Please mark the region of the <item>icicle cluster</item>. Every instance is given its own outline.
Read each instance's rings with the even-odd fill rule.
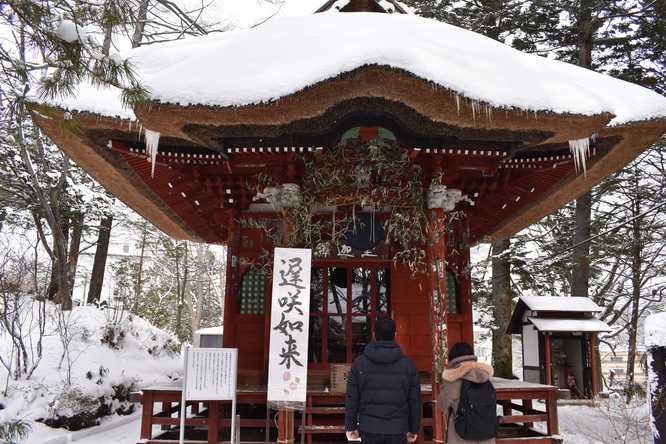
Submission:
[[[586,156],[588,155],[590,147],[590,138],[582,138],[584,139],[570,140],[569,143],[569,147],[572,154],[573,154],[576,171],[580,171],[581,165],[586,177]]]
[[[474,100],[465,100],[469,103],[472,111],[472,115],[474,123],[476,123],[476,118],[482,114],[482,109],[484,109],[486,117],[490,123],[492,121],[492,106],[486,103],[481,102]],[[454,100],[456,104],[458,115],[460,115],[461,101],[461,95],[456,92],[452,93]]]
[[[146,152],[149,158],[152,166],[151,173],[151,177],[154,177],[154,173],[156,158],[159,142],[160,137],[160,133],[152,131],[144,127],[145,140],[146,148]]]

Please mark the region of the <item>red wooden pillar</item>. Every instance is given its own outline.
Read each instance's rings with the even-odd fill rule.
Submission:
[[[208,431],[207,435],[209,443],[216,443],[220,442],[219,433],[219,426],[220,404],[218,401],[209,401],[208,404]],[[235,418],[231,418],[232,422]]]
[[[430,322],[432,353],[431,357],[432,361],[431,379],[432,387],[433,406],[436,406],[436,402],[439,391],[438,385],[440,380],[441,372],[445,369],[447,349],[447,334],[446,307],[443,288],[446,289],[446,253],[447,233],[443,226],[443,211],[439,209],[429,209],[427,215],[429,224],[432,247],[428,249],[428,257],[430,292]],[[435,442],[442,442],[444,435],[443,417],[444,412],[433,407],[433,438]]]
[[[145,392],[142,396],[142,417],[140,433],[140,439],[144,440],[148,440],[152,439],[152,424],[154,404],[154,397],[153,393],[149,392]]]
[[[548,435],[559,435],[559,429],[557,403],[557,390],[549,390],[548,392],[547,399],[543,400],[546,402],[546,409],[548,417],[547,426],[547,431]]]
[[[236,332],[234,327],[235,317],[237,309],[238,298],[236,293],[238,289],[238,255],[240,243],[240,235],[241,227],[237,220],[238,213],[233,210],[221,210],[219,218],[228,218],[229,236],[227,247],[227,261],[225,291],[225,300],[223,324],[230,327],[225,329],[223,339],[223,346],[226,348],[236,348]]]
[[[277,444],[293,444],[295,440],[294,419],[295,410],[287,410],[281,407],[278,412],[278,417],[277,421],[278,433]]]
[[[550,385],[554,385],[552,382],[551,354],[550,334],[549,332],[544,332],[545,344],[545,384]]]

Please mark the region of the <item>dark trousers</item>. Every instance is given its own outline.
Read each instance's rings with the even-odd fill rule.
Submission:
[[[406,434],[374,434],[360,431],[361,443],[364,444],[407,444]]]

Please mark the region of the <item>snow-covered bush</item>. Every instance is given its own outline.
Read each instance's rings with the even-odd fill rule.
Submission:
[[[650,425],[651,421],[648,402],[644,399],[633,399],[628,403],[624,396],[601,398],[595,403],[595,407],[586,406],[576,407],[580,410],[575,417],[561,418],[560,421],[570,421],[579,434],[580,442],[609,443],[652,443],[653,439]]]
[[[47,312],[41,364],[29,379],[8,380],[4,395],[0,395],[0,422],[18,418],[74,430],[96,424],[99,418],[106,415],[131,413],[135,408],[129,401],[129,393],[152,385],[169,382],[181,376],[182,362],[178,343],[169,334],[154,327],[141,318],[126,316],[114,319],[116,325],[110,325],[108,311],[89,306],[75,307],[63,317],[60,307],[47,301],[44,306]],[[10,338],[0,331],[0,348],[6,347]],[[114,346],[103,340],[112,328],[114,332]],[[8,372],[7,368],[0,368],[0,380],[7,380]]]

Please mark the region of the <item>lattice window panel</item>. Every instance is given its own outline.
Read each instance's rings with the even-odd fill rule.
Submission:
[[[254,270],[249,270],[243,275],[241,283],[239,307],[239,314],[262,314],[265,312],[266,290],[266,278],[264,274],[261,274]]]

